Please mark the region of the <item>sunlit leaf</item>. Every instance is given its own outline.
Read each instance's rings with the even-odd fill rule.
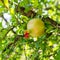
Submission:
[[[8,0],[4,0],[4,3],[7,8],[9,8],[9,1]]]

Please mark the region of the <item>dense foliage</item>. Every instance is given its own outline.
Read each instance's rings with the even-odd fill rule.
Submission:
[[[0,0],[0,60],[60,60],[60,0]],[[45,27],[45,33],[43,35],[36,39],[37,38],[29,37],[28,39],[24,38],[24,31],[25,31],[27,27],[26,27],[29,20],[34,18],[39,18],[44,21]]]

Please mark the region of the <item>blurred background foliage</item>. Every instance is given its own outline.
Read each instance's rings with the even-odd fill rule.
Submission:
[[[60,60],[60,0],[0,0],[0,60]],[[28,39],[25,39],[23,36],[25,29],[26,31],[26,26],[29,20],[33,18],[39,18],[43,19],[43,20],[45,24],[45,31],[44,35],[39,37],[37,40],[36,42],[36,38],[29,37]],[[47,17],[51,18],[51,21],[50,22],[46,20],[50,20]],[[54,22],[57,24],[52,23]],[[44,20],[43,18],[44,16]],[[46,18],[48,19],[45,19]]]

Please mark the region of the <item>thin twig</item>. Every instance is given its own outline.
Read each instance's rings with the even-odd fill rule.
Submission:
[[[3,38],[4,40],[6,36],[10,31],[12,31],[13,30],[14,26],[10,28],[6,33]]]

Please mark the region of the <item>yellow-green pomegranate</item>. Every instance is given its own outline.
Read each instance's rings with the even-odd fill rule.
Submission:
[[[45,28],[44,23],[41,19],[35,18],[31,20],[30,20],[27,25],[27,29],[29,32],[30,36],[34,37],[38,37],[42,35],[43,35]]]

